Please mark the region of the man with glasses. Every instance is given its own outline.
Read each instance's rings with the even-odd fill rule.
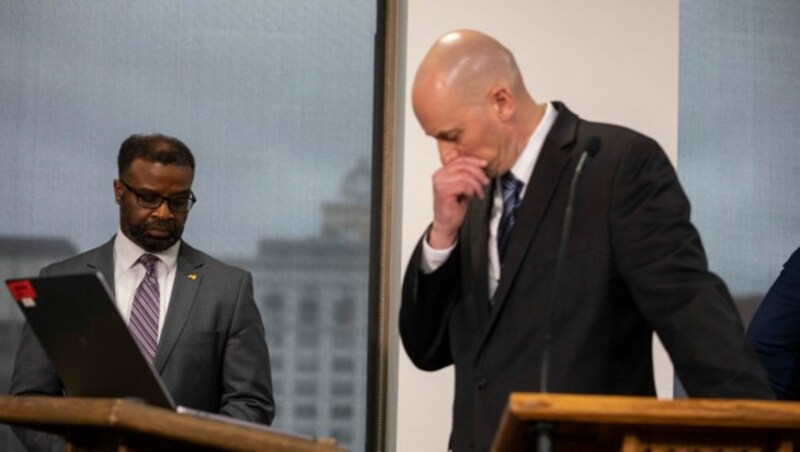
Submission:
[[[115,199],[120,208],[120,225],[117,233],[107,244],[42,269],[42,276],[100,271],[111,284],[117,306],[146,358],[151,362],[175,401],[179,405],[269,425],[275,412],[268,352],[261,318],[254,302],[252,278],[248,272],[225,264],[193,248],[180,239],[189,211],[197,200],[191,189],[194,173],[194,157],[186,145],[176,138],[160,135],[134,135],[123,141],[118,158],[118,178],[113,182]],[[63,395],[62,385],[39,342],[27,324],[23,330],[9,392],[15,395]],[[18,435],[29,448],[50,447],[54,438],[50,435],[18,431]]]

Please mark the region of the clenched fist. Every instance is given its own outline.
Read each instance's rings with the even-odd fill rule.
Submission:
[[[443,166],[433,174],[434,218],[432,227],[428,237],[429,243],[434,249],[442,249],[450,247],[455,242],[458,231],[465,217],[469,201],[476,196],[482,199],[484,195],[484,187],[491,181],[484,171],[487,161],[473,157],[463,156],[453,153],[441,153]]]

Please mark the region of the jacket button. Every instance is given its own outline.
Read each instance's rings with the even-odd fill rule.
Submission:
[[[479,379],[476,383],[476,389],[480,391],[484,389],[488,383],[488,381],[487,380],[482,378],[483,379]]]

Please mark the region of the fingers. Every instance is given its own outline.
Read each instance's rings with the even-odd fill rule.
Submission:
[[[474,165],[480,167],[485,167],[487,164],[487,162],[481,158],[461,155],[459,151],[454,148],[448,148],[439,151],[440,159],[442,166],[446,166],[457,159]]]
[[[487,163],[483,160],[471,157],[458,157],[438,170],[434,175],[434,192],[444,190],[448,195],[469,198],[476,196],[483,199],[484,188],[490,181],[489,177],[485,174],[484,169]]]
[[[458,157],[435,172],[433,176],[434,206],[434,229],[436,237],[444,237],[443,243],[455,236],[463,221],[468,207],[469,200],[475,197],[484,198],[484,188],[490,181],[483,169],[486,165],[484,160],[467,157]]]
[[[477,178],[467,172],[442,172],[434,175],[434,195],[438,198],[444,197],[459,200],[464,197],[469,198],[476,196],[481,197],[483,194],[483,185]]]

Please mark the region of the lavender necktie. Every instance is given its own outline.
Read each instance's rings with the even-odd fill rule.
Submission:
[[[136,261],[146,267],[146,273],[135,294],[130,316],[129,329],[149,362],[153,362],[157,350],[159,313],[159,285],[156,273],[156,264],[160,259],[153,254],[144,254]]]

